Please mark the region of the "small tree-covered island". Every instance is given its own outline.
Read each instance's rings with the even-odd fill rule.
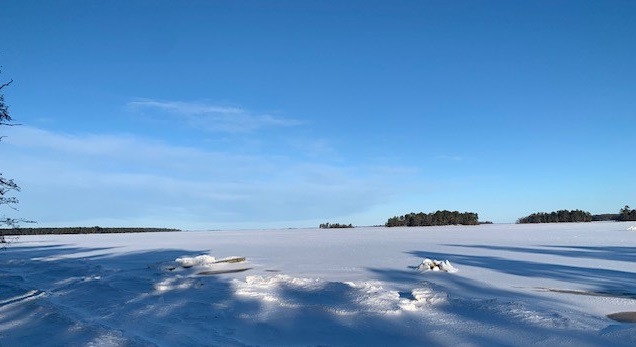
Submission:
[[[636,221],[636,210],[626,205],[625,207],[621,209],[619,214],[605,214],[593,215],[586,211],[578,210],[564,210],[554,211],[549,213],[543,212],[534,213],[528,216],[517,219],[517,223],[523,224],[528,223],[551,223],[574,222],[608,221]]]
[[[355,227],[351,224],[347,224],[333,223],[326,222],[328,223],[323,223],[319,225],[319,228],[324,229],[332,229],[349,228],[353,228]]]
[[[421,212],[417,213],[411,213],[401,216],[397,216],[389,218],[385,225],[387,227],[410,226],[431,226],[454,225],[479,225],[478,214],[473,212],[465,212],[461,213],[457,211],[439,210],[433,213],[425,213]]]
[[[543,212],[534,213],[528,216],[518,219],[517,223],[523,224],[530,223],[550,223],[573,222],[591,222],[593,218],[590,212],[579,210],[575,210],[571,211],[567,210],[560,210],[558,211],[554,211],[549,213]]]

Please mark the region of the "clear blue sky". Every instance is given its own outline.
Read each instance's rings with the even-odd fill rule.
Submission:
[[[636,206],[636,1],[81,1],[5,1],[0,3],[0,49],[1,81],[15,80],[4,92],[13,118],[23,126],[0,129],[5,138],[0,145],[0,172],[21,184],[19,211],[3,210],[1,214],[37,220],[40,225],[161,226],[189,229],[300,227],[335,222],[363,225],[383,224],[389,216],[443,209],[479,212],[480,219],[507,223],[534,212],[580,208],[595,213],[617,212],[625,204]]]

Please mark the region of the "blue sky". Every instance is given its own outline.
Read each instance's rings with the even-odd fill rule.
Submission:
[[[109,226],[161,226],[191,229],[306,227],[329,221],[362,225],[383,224],[390,216],[443,209],[478,212],[480,219],[507,223],[534,212],[580,208],[595,213],[617,212],[625,203],[635,207],[636,53],[636,1],[347,1],[6,1],[2,3],[0,63],[2,81],[15,80],[4,92],[13,118],[23,126],[0,129],[5,136],[0,147],[0,172],[21,184],[19,211],[5,210],[0,213],[35,220],[42,226],[92,225]]]

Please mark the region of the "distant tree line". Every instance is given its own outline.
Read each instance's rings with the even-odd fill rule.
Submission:
[[[549,213],[543,212],[534,213],[528,216],[518,219],[517,223],[523,224],[528,223],[549,223],[572,222],[592,222],[592,216],[589,212],[580,210],[560,210],[558,211],[554,211]]]
[[[323,229],[338,228],[354,228],[352,224],[348,224],[330,223],[323,223],[319,225],[319,228]]]
[[[397,216],[389,218],[385,225],[386,227],[407,226],[430,226],[453,225],[475,225],[479,224],[477,213],[469,212],[461,213],[457,211],[439,210],[433,213],[425,213],[421,212],[417,213],[411,213],[401,216]]]
[[[613,214],[609,213],[607,214],[600,214],[592,215],[592,221],[619,221],[620,214]]]
[[[534,213],[528,216],[518,219],[517,222],[522,224],[527,223],[549,223],[572,222],[610,221],[636,221],[636,210],[632,209],[627,205],[617,214],[603,214],[591,215],[588,211],[576,210],[571,211],[567,210],[562,210],[550,212],[549,213],[543,212]]]
[[[121,227],[113,228],[104,228],[97,226],[92,227],[71,227],[49,228],[14,228],[2,229],[4,235],[39,235],[62,234],[91,234],[114,233],[131,233],[154,232],[169,232],[180,231],[179,229],[159,228],[140,228],[136,227],[132,228]]]

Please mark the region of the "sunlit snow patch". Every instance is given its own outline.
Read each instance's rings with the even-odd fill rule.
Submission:
[[[251,297],[262,301],[267,304],[287,308],[324,311],[339,315],[372,314],[398,314],[404,311],[412,311],[421,309],[425,306],[445,302],[447,296],[444,292],[436,293],[430,288],[416,288],[407,295],[394,291],[385,289],[381,281],[335,282],[329,282],[314,278],[302,278],[279,274],[274,276],[247,276],[245,281],[233,280],[236,295]]]
[[[441,261],[439,260],[432,260],[426,257],[422,262],[417,268],[418,270],[423,271],[441,271],[445,272],[454,273],[458,271],[448,260]]]
[[[201,282],[194,278],[190,277],[183,278],[185,277],[178,276],[164,279],[154,285],[154,289],[158,292],[162,292],[176,290],[185,290],[193,288],[198,288],[202,286]]]
[[[632,227],[628,227],[627,230],[632,231],[636,231],[636,226],[630,226]]]
[[[415,311],[420,310],[427,306],[440,304],[447,303],[448,299],[447,293],[440,291],[435,291],[431,288],[415,288],[412,292],[408,293],[401,293],[400,297],[402,298],[400,301],[399,305],[402,310],[411,311]]]

